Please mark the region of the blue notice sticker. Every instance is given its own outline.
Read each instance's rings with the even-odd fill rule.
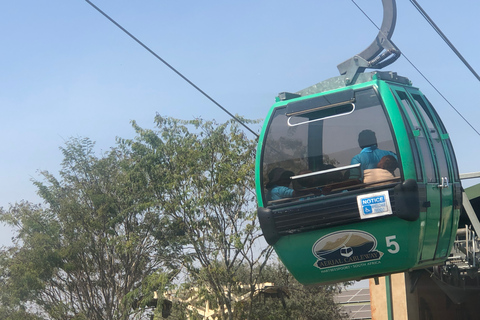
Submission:
[[[392,214],[392,211],[388,191],[379,192],[357,196],[357,201],[361,219],[370,218]]]

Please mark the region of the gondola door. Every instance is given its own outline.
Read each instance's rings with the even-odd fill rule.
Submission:
[[[405,118],[405,124],[411,137],[411,146],[416,156],[416,162],[417,180],[419,187],[423,186],[426,199],[421,205],[421,218],[424,226],[421,235],[420,241],[424,243],[419,246],[422,248],[419,254],[419,260],[426,262],[430,260],[434,260],[439,236],[441,215],[442,213],[442,201],[441,199],[442,187],[440,187],[439,170],[436,157],[428,130],[421,118],[416,106],[403,87],[398,87],[392,86]]]
[[[438,116],[425,98],[417,92],[411,92],[411,95],[422,117],[429,134],[433,149],[437,162],[439,177],[439,183],[438,188],[440,192],[441,202],[441,212],[437,245],[435,255],[435,259],[443,259],[447,257],[450,251],[455,232],[452,230],[457,228],[458,218],[455,213],[455,200],[454,185],[460,184],[456,174],[456,162],[450,148],[447,143],[448,136]]]

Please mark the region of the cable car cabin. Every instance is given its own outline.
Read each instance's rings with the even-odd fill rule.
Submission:
[[[294,94],[284,92],[277,98],[266,119],[258,145],[256,168],[256,186],[258,201],[258,216],[266,241],[273,246],[280,259],[297,280],[305,285],[356,280],[440,264],[449,255],[456,232],[461,206],[461,188],[456,161],[449,137],[439,117],[424,95],[405,78],[390,72],[361,73],[354,85],[345,86],[343,76],[333,78]]]

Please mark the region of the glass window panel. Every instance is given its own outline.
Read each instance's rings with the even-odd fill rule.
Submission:
[[[419,155],[419,147],[417,141],[413,132],[414,130],[418,131],[420,128],[418,121],[416,117],[412,112],[411,108],[407,105],[408,101],[406,94],[402,91],[397,91],[397,95],[401,98],[400,99],[399,103],[403,106],[400,110],[406,129],[408,133],[410,143],[413,156],[415,168],[416,173],[417,181],[423,181],[423,172]]]
[[[417,140],[420,151],[421,156],[423,160],[425,177],[427,178],[427,182],[435,182],[437,181],[433,158],[430,147],[427,140],[427,137],[419,121],[412,105],[405,92],[401,91],[396,91],[399,96],[406,112],[413,126],[412,130],[416,130],[417,134]]]
[[[431,114],[428,110],[426,105],[419,95],[412,95],[417,106],[426,124],[431,138],[438,164],[440,173],[442,177],[448,177],[448,166],[444,148],[439,132],[434,124],[434,121]]]
[[[355,92],[355,109],[352,113],[315,121],[311,121],[308,113],[301,116],[291,117],[290,123],[302,123],[291,127],[287,124],[288,118],[285,114],[287,108],[279,108],[275,110],[269,125],[263,151],[263,185],[268,188],[273,177],[272,169],[281,168],[292,173],[297,176],[306,173],[314,174],[304,178],[294,178],[288,188],[316,188],[316,193],[320,190],[325,194],[326,189],[333,192],[338,192],[348,189],[354,169],[349,170],[353,157],[362,150],[359,146],[359,133],[367,129],[375,132],[378,148],[387,152],[397,153],[389,122],[379,98],[374,90],[370,89]],[[395,177],[399,176],[399,169],[395,170]]]

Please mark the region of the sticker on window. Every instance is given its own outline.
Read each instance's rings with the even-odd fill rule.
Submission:
[[[392,215],[392,210],[390,201],[388,191],[383,191],[381,192],[373,193],[357,196],[357,202],[360,214],[360,219],[366,219],[371,218],[388,215]]]

